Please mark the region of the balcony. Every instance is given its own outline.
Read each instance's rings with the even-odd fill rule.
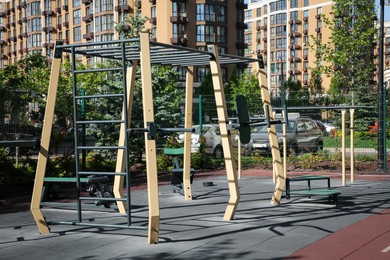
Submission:
[[[288,34],[290,35],[288,36],[293,37],[301,37],[301,33],[297,32],[292,32]]]
[[[17,37],[15,36],[11,37],[10,36],[11,41],[16,42],[17,41]]]
[[[89,40],[93,39],[94,35],[94,33],[92,32],[88,32],[90,33],[87,33],[83,35],[83,39]]]
[[[10,9],[6,9],[5,12],[6,15],[10,15],[11,11]]]
[[[5,26],[1,25],[0,26],[0,31],[6,31],[7,30]]]
[[[55,30],[56,29],[52,26],[47,26],[49,27],[44,27],[43,26],[42,31],[49,32],[54,32]]]
[[[263,25],[262,27],[261,25],[261,30],[267,30],[267,25]]]
[[[5,18],[6,17],[6,13],[4,11],[0,11],[0,17]]]
[[[303,29],[303,34],[306,35],[308,34],[308,30],[306,28],[304,31]]]
[[[289,21],[289,24],[292,25],[297,24],[297,25],[301,24],[301,21],[298,19],[293,19]]]
[[[69,22],[64,22],[63,25],[64,27],[68,28],[69,26]]]
[[[319,14],[318,14],[314,17],[318,20],[322,19],[321,18],[321,15]]]
[[[125,31],[129,31],[130,29],[130,25],[126,24],[125,25],[124,24],[122,29]]]
[[[16,26],[16,23],[15,22],[11,22],[11,26],[14,27]]]
[[[18,39],[22,40],[23,39],[23,35],[21,34],[17,36],[18,38]]]
[[[23,17],[22,20],[23,23],[27,23],[27,18],[25,17]]]
[[[23,48],[23,52],[26,53],[28,53],[28,48]]]
[[[290,70],[290,75],[297,75],[301,74],[300,70],[296,69],[294,70]]]
[[[4,45],[8,43],[6,41],[2,39],[1,41],[0,39],[0,45]]]
[[[48,43],[43,43],[42,46],[43,48],[47,48],[48,47]]]
[[[92,0],[82,0],[82,4],[88,5],[91,4]]]
[[[116,12],[120,12],[121,10],[121,6],[115,6],[114,9]]]
[[[306,22],[308,22],[308,17],[303,17],[303,21]]]
[[[177,45],[188,46],[189,42],[187,38],[183,37],[179,37],[181,38],[171,38],[170,42],[172,43],[170,44]]]
[[[4,26],[9,29],[10,29],[10,24],[8,23]]]
[[[64,41],[64,44],[69,44],[69,39],[64,39],[63,43]]]
[[[265,42],[267,42],[267,37],[263,37],[262,40]]]
[[[306,67],[305,68],[304,66],[303,71],[305,74],[308,70],[308,68]]]
[[[261,26],[256,26],[256,30],[259,31],[261,30]]]
[[[22,55],[23,53],[23,49],[21,49],[17,52]]]
[[[59,31],[60,30],[62,29],[62,24],[57,24],[56,27]]]
[[[1,55],[0,53],[0,59],[4,59],[3,60],[7,59],[7,56],[6,55],[2,53]]]
[[[301,46],[297,44],[293,44],[289,46],[289,49],[293,50],[298,49],[298,50],[301,49]]]
[[[157,21],[157,18],[155,17],[151,17],[149,20],[150,23],[156,25]]]
[[[51,10],[45,10],[41,12],[42,16],[53,16],[54,12]]]
[[[301,59],[298,57],[290,57],[289,60],[291,62],[301,62]]]
[[[303,60],[306,60],[304,61],[308,60],[308,55],[303,55]]]
[[[256,38],[256,42],[259,43],[261,42],[261,38]]]
[[[61,13],[61,8],[60,7],[56,7],[55,10],[56,13]]]
[[[132,8],[128,5],[121,5],[121,10],[124,12],[131,12],[132,10]]]
[[[63,5],[62,8],[64,11],[68,11],[68,7],[69,9],[68,5]]]
[[[50,48],[54,48],[54,44],[55,43],[51,42],[49,43],[48,44],[49,49]]]
[[[156,0],[149,0],[149,2],[153,5],[157,4],[156,3]]]
[[[318,33],[321,33],[321,28],[317,28],[314,30]]]
[[[171,16],[170,18],[170,22],[176,24],[184,24],[188,22],[188,20],[186,16]]]
[[[308,80],[303,80],[303,85],[308,85]]]
[[[267,49],[265,49],[261,50],[262,55],[263,54],[266,54],[267,53]]]
[[[87,14],[86,16],[82,17],[82,21],[87,22],[91,22],[93,19],[93,14]]]
[[[20,19],[16,21],[18,22],[17,23],[20,25],[22,25],[22,20]]]
[[[25,32],[21,35],[25,38],[29,37],[28,36],[28,33],[26,32]]]

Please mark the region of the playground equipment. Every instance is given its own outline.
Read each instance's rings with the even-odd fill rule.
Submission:
[[[148,203],[149,208],[148,227],[148,243],[157,243],[159,234],[159,206],[155,134],[159,131],[165,131],[154,124],[154,116],[151,65],[157,64],[187,67],[185,98],[185,121],[184,128],[186,129],[184,146],[183,183],[184,197],[187,201],[192,199],[190,180],[190,161],[192,113],[193,73],[193,66],[210,66],[226,168],[230,196],[224,216],[224,221],[233,219],[240,197],[230,134],[228,130],[228,121],[224,91],[222,80],[221,64],[240,64],[252,63],[252,67],[259,79],[264,107],[273,121],[270,100],[269,91],[266,85],[266,74],[262,67],[262,61],[258,59],[219,54],[216,46],[208,46],[208,51],[202,51],[150,41],[148,33],[142,32],[140,38],[94,43],[88,43],[65,45],[59,42],[55,45],[42,134],[42,139],[39,154],[31,206],[31,211],[40,233],[45,234],[50,233],[49,224],[43,215],[40,205],[42,190],[44,181],[50,141],[62,54],[70,54],[72,65],[73,100],[74,108],[74,123],[75,127],[91,123],[106,124],[120,124],[120,130],[118,146],[87,146],[79,144],[78,131],[75,131],[76,171],[76,182],[78,190],[77,201],[77,221],[56,222],[59,224],[64,224],[99,227],[130,228],[144,228],[132,225],[131,218],[130,183],[128,155],[128,133],[143,132],[145,137]],[[102,176],[115,176],[113,190],[115,198],[99,198],[100,203],[116,201],[120,213],[127,214],[127,223],[123,225],[111,224],[88,223],[83,220],[82,201],[97,199],[89,197],[82,197],[80,189],[81,178],[89,175]],[[103,71],[116,71],[122,73],[122,93],[116,93],[101,95],[79,95],[80,91],[77,82],[77,75],[84,73],[94,73]],[[120,120],[101,120],[95,121],[79,120],[77,107],[81,100],[99,98],[115,98],[122,99],[122,115]],[[117,160],[115,172],[90,172],[79,169],[79,155],[83,150],[117,150]],[[132,109],[135,77],[135,69],[140,64],[141,74],[144,129],[129,129]],[[273,146],[272,152],[274,164],[277,168],[278,182],[272,199],[272,203],[279,203],[284,187],[284,183],[277,140],[274,127],[270,125],[270,142]],[[95,57],[119,61],[120,67],[105,69],[76,70],[76,59],[81,56]],[[122,189],[126,183],[127,197]]]

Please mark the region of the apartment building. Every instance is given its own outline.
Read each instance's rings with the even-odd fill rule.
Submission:
[[[332,17],[330,13],[334,2],[326,0],[249,0],[248,4],[248,8],[245,12],[245,21],[247,28],[244,33],[245,41],[248,47],[244,55],[262,54],[264,58],[266,66],[271,94],[278,95],[280,91],[281,80],[286,80],[290,77],[295,80],[300,80],[304,86],[308,86],[311,77],[310,68],[316,66],[318,60],[313,49],[309,45],[313,37],[322,41],[327,41],[331,33],[330,29],[325,27],[322,14],[329,18]],[[331,80],[322,74],[323,86],[327,90]]]
[[[120,36],[114,29],[115,25],[126,16],[133,14],[136,10],[140,10],[142,15],[149,18],[145,27],[151,30],[152,39],[156,41],[171,44],[181,45],[204,50],[208,44],[218,43],[220,53],[239,55],[244,55],[244,50],[246,46],[244,42],[244,9],[248,7],[243,0],[166,0],[162,1],[150,0],[0,0],[0,68],[13,63],[25,55],[36,52],[41,53],[51,59],[53,54],[54,43],[58,39],[63,39],[65,44],[107,41],[116,39]],[[198,68],[196,78],[198,82],[202,80],[206,72],[207,68]],[[227,75],[230,68],[223,68]],[[93,59],[84,61],[94,63]]]

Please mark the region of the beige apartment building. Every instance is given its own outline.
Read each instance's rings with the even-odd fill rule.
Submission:
[[[314,42],[311,37],[318,39],[324,42],[327,41],[331,33],[330,29],[326,28],[322,18],[322,14],[329,18],[332,17],[330,13],[334,2],[326,0],[248,0],[248,8],[245,12],[245,21],[247,28],[244,35],[247,46],[246,55],[252,55],[256,53],[263,55],[266,66],[271,94],[278,95],[280,91],[280,81],[283,74],[283,80],[290,78],[301,81],[304,86],[308,85],[311,77],[310,68],[316,66],[319,61],[316,57],[315,52],[309,45]],[[323,86],[324,89],[329,89],[330,79],[322,74]]]
[[[118,34],[114,29],[115,25],[136,10],[140,10],[143,16],[149,17],[145,27],[150,29],[152,39],[163,43],[180,45],[205,50],[208,44],[218,44],[220,53],[227,53],[237,55],[244,55],[245,46],[244,37],[245,24],[244,19],[244,9],[248,7],[242,0],[116,0],[0,0],[0,69],[31,53],[39,52],[51,59],[56,39],[63,39],[65,44],[107,41],[118,39]],[[207,68],[198,68],[196,77],[197,81],[201,81],[206,73]],[[229,68],[223,68],[226,76]],[[92,59],[85,62],[94,63]]]

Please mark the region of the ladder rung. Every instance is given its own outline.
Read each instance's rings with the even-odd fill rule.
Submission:
[[[76,149],[83,150],[94,150],[115,149],[124,149],[127,147],[123,146],[77,146]]]
[[[102,98],[119,97],[123,97],[123,94],[103,94],[101,95],[91,95],[79,96],[75,96],[75,99],[87,99],[98,98]]]
[[[126,121],[122,120],[91,120],[87,121],[76,121],[76,124],[101,124],[118,123],[123,123]]]
[[[114,176],[118,175],[119,176],[126,176],[126,173],[124,172],[85,172],[79,171],[78,174],[81,175],[105,175]]]

